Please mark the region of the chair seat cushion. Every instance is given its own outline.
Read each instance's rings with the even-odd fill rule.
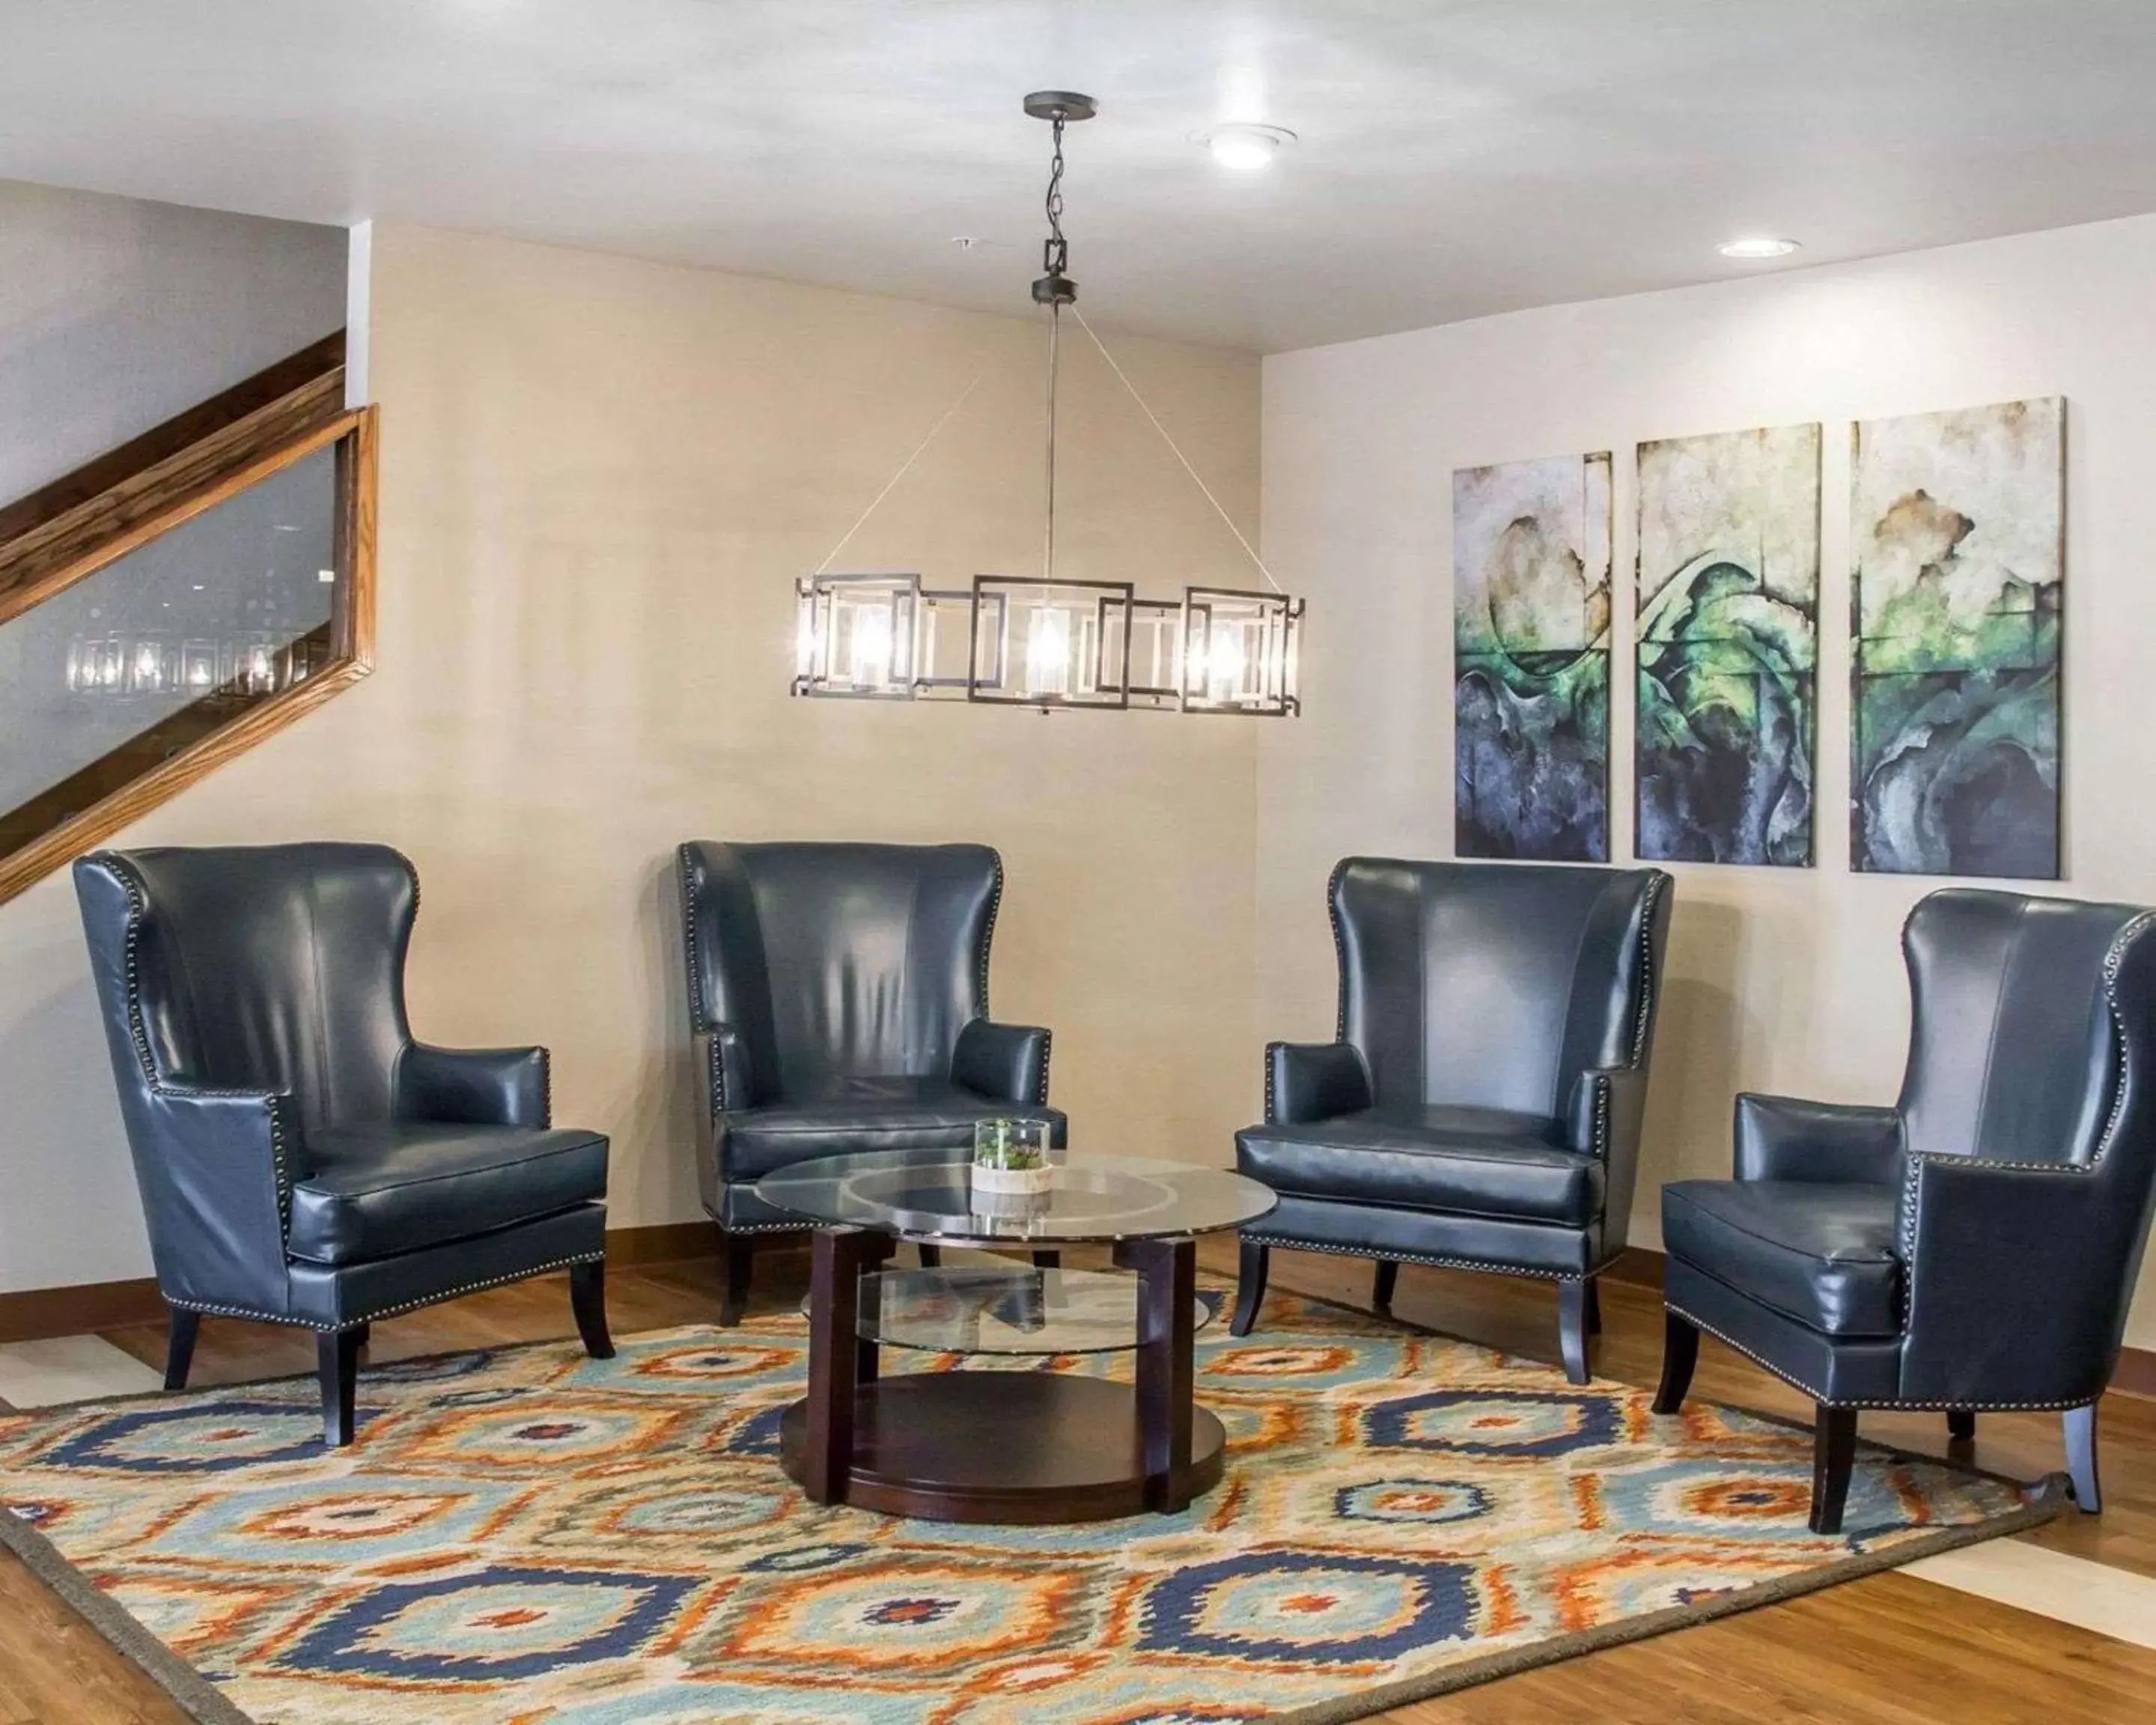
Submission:
[[[1830,1336],[1879,1337],[1898,1334],[1901,1268],[1893,1251],[1899,1189],[1879,1184],[1788,1182],[1685,1181],[1663,1188],[1663,1230],[1665,1250],[1780,1314]]]
[[[1280,1193],[1391,1207],[1586,1226],[1600,1214],[1604,1188],[1604,1168],[1594,1157],[1562,1147],[1556,1141],[1559,1130],[1553,1120],[1490,1109],[1438,1106],[1414,1110],[1365,1110],[1312,1123],[1253,1127],[1237,1134],[1237,1168]]]
[[[535,1129],[478,1125],[391,1122],[370,1127],[321,1129],[310,1134],[305,1149],[311,1171],[292,1185],[287,1250],[293,1258],[329,1266],[369,1261],[471,1237],[561,1212],[605,1197],[608,1142],[604,1136],[580,1129]]]
[[[1017,1116],[1050,1121],[1060,1135],[1064,1116],[1054,1109],[986,1097],[940,1080],[901,1076],[858,1076],[835,1080],[815,1091],[778,1103],[726,1113],[720,1143],[720,1169],[729,1181],[753,1180],[775,1169],[820,1157],[882,1150],[971,1148],[974,1127],[979,1121]]]

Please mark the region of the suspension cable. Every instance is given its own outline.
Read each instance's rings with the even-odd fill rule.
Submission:
[[[1074,303],[1072,312],[1105,360],[1231,533],[1273,591],[1284,596],[1286,591],[1225,509],[1103,341]]]
[[[946,425],[970,398],[987,375],[988,367],[984,363],[956,399],[951,403],[815,569],[814,575],[821,576],[918,459]]]

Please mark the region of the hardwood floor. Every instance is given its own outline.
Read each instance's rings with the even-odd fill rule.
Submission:
[[[2156,1652],[1901,1574],[1887,1574],[1803,1599],[1518,1676],[1383,1716],[1395,1725],[1651,1725],[1769,1720],[1882,1725],[1952,1719],[1955,1725],[2105,1725],[2148,1719],[2156,1691]],[[186,1725],[178,1708],[14,1560],[0,1553],[0,1725]],[[2025,1538],[2143,1576],[2156,1576],[2156,1403],[2114,1395],[2102,1410],[2106,1512],[2099,1518],[2069,1513]],[[1397,1317],[1542,1359],[1555,1358],[1555,1299],[1548,1284],[1407,1267],[1392,1305]],[[554,1277],[490,1292],[377,1325],[371,1354],[375,1360],[572,1333],[566,1278]],[[716,1265],[687,1263],[618,1269],[608,1281],[614,1333],[711,1321],[721,1291]],[[198,1387],[312,1369],[309,1335],[211,1319],[203,1325],[194,1368]],[[1606,1282],[1596,1368],[1602,1375],[1650,1386],[1659,1373],[1660,1305],[1651,1290]],[[1981,1420],[1973,1457],[1979,1466],[2028,1478],[2062,1466],[2056,1418],[2002,1414]],[[1804,1418],[1802,1399],[1711,1339],[1703,1343],[1696,1394]],[[1273,1286],[1368,1306],[1372,1267],[1348,1259],[1276,1252]],[[753,1313],[798,1305],[806,1283],[806,1254],[773,1253],[760,1260]],[[1944,1419],[1883,1417],[1866,1420],[1863,1435],[1925,1453],[1948,1453]],[[108,1339],[148,1363],[162,1363],[162,1330],[141,1327],[106,1332]],[[1210,1241],[1203,1250],[1206,1268],[1232,1276],[1233,1244]]]

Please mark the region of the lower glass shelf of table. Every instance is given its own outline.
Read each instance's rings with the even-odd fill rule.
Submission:
[[[939,1353],[1004,1355],[1065,1355],[1133,1350],[1139,1344],[1141,1283],[1136,1274],[989,1265],[890,1270],[864,1275],[859,1284],[856,1327],[861,1339],[880,1345]],[[1193,1332],[1204,1328],[1217,1316],[1215,1304],[1200,1297],[1193,1301]]]

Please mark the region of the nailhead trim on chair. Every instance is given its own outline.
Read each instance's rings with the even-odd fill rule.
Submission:
[[[978,1013],[984,1019],[990,1016],[989,995],[990,951],[1004,888],[1004,869],[999,852],[992,849],[993,870],[992,894],[978,954]]]
[[[685,947],[692,1017],[692,1028],[701,1029],[706,1027],[706,1009],[702,997],[694,893],[690,886],[691,844],[684,841],[677,849],[677,873],[683,900]]]
[[[1041,1045],[1042,1056],[1040,1079],[1036,1094],[1033,1099],[1036,1106],[1045,1106],[1048,1102],[1050,1086],[1050,1073],[1053,1040],[1052,1030],[1044,1028]]]
[[[718,1223],[723,1235],[814,1232],[818,1225],[805,1219],[798,1222],[780,1222],[742,1224],[729,1226],[722,1222]]]
[[[2092,1400],[1990,1401],[1891,1399],[1836,1400],[1801,1380],[1717,1328],[1671,1302],[1665,1301],[1666,1308],[1696,1328],[1711,1335],[1769,1372],[1773,1376],[1801,1390],[1823,1406],[1889,1411],[2062,1411],[2094,1404]]]
[[[1408,1252],[1385,1251],[1255,1233],[1246,1229],[1240,1231],[1240,1239],[1253,1243],[1368,1260],[1414,1263],[1488,1272],[1515,1275],[1557,1281],[1583,1281],[1599,1275],[1617,1260],[1613,1258],[1593,1270],[1578,1273],[1559,1272],[1486,1260],[1472,1260]]]
[[[1328,915],[1335,947],[1338,986],[1335,1041],[1347,1041],[1348,982],[1344,936],[1337,902],[1338,890],[1351,859],[1342,858],[1336,864],[1329,876],[1327,895]]]
[[[1635,1069],[1643,1059],[1654,994],[1652,933],[1656,907],[1668,876],[1658,870],[1650,874],[1641,920],[1640,947],[1641,965],[1638,1004],[1630,1065]]]
[[[603,1249],[552,1260],[510,1274],[465,1284],[418,1299],[378,1310],[341,1325],[320,1326],[292,1317],[218,1304],[170,1299],[166,1302],[173,1307],[212,1315],[225,1316],[311,1329],[319,1333],[336,1333],[468,1294],[526,1280],[555,1270],[604,1260]]]

